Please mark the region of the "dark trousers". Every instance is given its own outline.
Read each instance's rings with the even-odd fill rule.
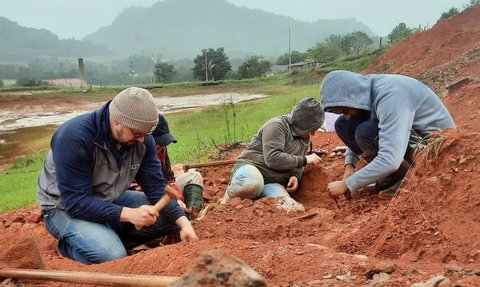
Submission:
[[[335,130],[338,136],[345,144],[350,149],[357,154],[361,154],[364,159],[368,162],[372,161],[378,153],[379,147],[379,135],[378,120],[355,118],[346,119],[342,114],[335,122]],[[404,159],[411,163],[412,163],[412,158],[413,150],[409,145],[405,152]],[[412,135],[410,138],[410,142],[418,142],[419,138]]]

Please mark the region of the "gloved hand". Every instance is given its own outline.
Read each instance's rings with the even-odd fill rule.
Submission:
[[[175,190],[178,195],[178,200],[183,201],[181,202],[185,202],[185,199],[183,194],[179,187],[177,186],[175,182],[170,182],[169,184],[174,190],[175,188]]]

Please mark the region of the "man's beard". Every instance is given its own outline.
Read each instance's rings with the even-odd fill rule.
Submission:
[[[134,140],[129,141],[124,144],[126,146],[130,148],[133,148],[138,142],[138,141],[134,139]]]

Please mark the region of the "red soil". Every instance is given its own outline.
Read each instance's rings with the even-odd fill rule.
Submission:
[[[0,252],[0,267],[11,266],[15,260],[21,261],[27,248],[18,248],[20,239],[33,235],[47,269],[92,271],[125,274],[143,274],[180,276],[189,270],[203,251],[221,249],[241,259],[264,277],[270,286],[407,286],[440,275],[445,277],[440,286],[480,286],[480,178],[476,176],[479,171],[480,141],[480,86],[478,75],[480,68],[478,53],[480,45],[480,7],[469,9],[453,18],[439,22],[429,30],[422,32],[394,45],[364,72],[380,72],[400,73],[417,77],[432,86],[443,98],[459,128],[445,133],[446,138],[438,155],[420,154],[395,197],[390,199],[366,192],[358,192],[351,201],[340,199],[338,208],[325,189],[328,182],[342,177],[343,156],[325,157],[321,166],[307,168],[300,189],[292,196],[305,206],[306,212],[289,213],[276,209],[271,199],[235,201],[229,205],[216,207],[201,220],[193,223],[201,241],[194,243],[179,243],[146,250],[119,260],[91,266],[86,266],[58,256],[54,249],[54,240],[45,230],[35,207],[0,215],[0,238],[2,245]],[[205,203],[215,202],[223,195],[230,173],[230,166],[200,169],[205,179]],[[341,143],[333,133],[317,133],[314,138],[314,148],[330,150]],[[234,159],[241,149],[234,149],[224,153],[222,159]],[[13,267],[25,267],[29,260],[24,260]],[[455,83],[466,77],[471,79],[446,88]],[[47,285],[63,285],[58,282]]]

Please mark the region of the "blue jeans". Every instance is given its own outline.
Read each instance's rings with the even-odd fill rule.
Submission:
[[[264,180],[262,175],[258,169],[254,166],[249,164],[245,164],[236,169],[233,174],[229,185],[226,192],[230,198],[235,197],[255,199],[266,197],[278,197],[289,196],[289,194],[283,185],[276,183],[272,183],[264,184]]]
[[[127,255],[127,250],[159,237],[176,232],[180,229],[176,224],[168,222],[167,219],[160,215],[154,225],[137,230],[132,223],[125,222],[118,222],[114,224],[104,224],[87,221],[70,217],[64,210],[58,209],[51,209],[45,213],[44,218],[45,225],[50,234],[58,240],[58,248],[60,253],[64,256],[73,260],[88,264],[100,263],[123,257]],[[140,192],[128,190],[117,200],[113,203],[122,206],[134,208],[144,205],[152,205],[143,192]]]
[[[338,136],[348,147],[351,150],[357,154],[362,154],[363,158],[368,162],[370,162],[375,158],[378,153],[379,147],[379,135],[378,120],[369,120],[354,118],[347,119],[342,115],[335,121],[335,130]],[[413,151],[409,144],[405,152],[404,159],[411,163]],[[415,143],[423,140],[419,136],[412,132],[409,141],[411,143]]]

